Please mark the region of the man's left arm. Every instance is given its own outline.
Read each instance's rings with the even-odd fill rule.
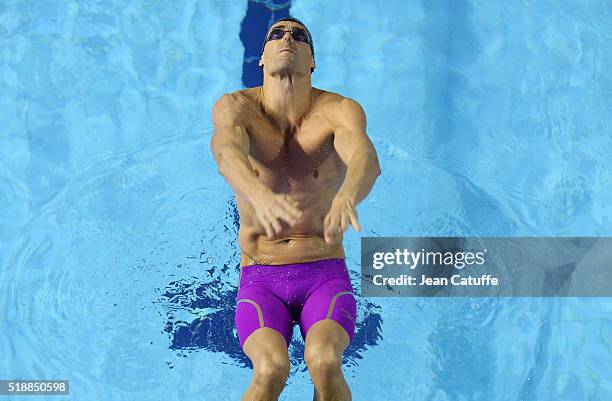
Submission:
[[[353,225],[357,231],[361,231],[357,218],[355,206],[365,198],[372,188],[376,179],[381,173],[378,159],[375,149],[366,132],[366,117],[363,108],[355,101],[349,98],[344,98],[334,106],[333,114],[334,128],[334,146],[340,157],[347,166],[347,170],[345,179],[334,199],[331,208],[324,221],[326,242],[331,243],[336,242],[339,233],[345,231],[349,224]]]

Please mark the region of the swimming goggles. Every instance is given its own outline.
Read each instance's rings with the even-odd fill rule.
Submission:
[[[306,43],[310,45],[310,41],[309,40],[308,35],[305,30],[300,28],[296,28],[292,30],[284,30],[280,28],[274,28],[269,34],[265,42],[272,40],[276,40],[280,39],[284,36],[285,32],[290,32],[294,40],[299,41]]]

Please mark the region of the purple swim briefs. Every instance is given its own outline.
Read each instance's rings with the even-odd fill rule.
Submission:
[[[235,317],[235,322],[241,347],[249,336],[259,328],[268,327],[277,331],[285,338],[287,346],[291,341],[294,323],[299,323],[301,334],[304,341],[309,328],[319,320],[331,319],[339,323],[347,333],[350,341],[353,339],[356,316],[356,304],[348,271],[344,259],[324,259],[310,262],[279,265],[253,265],[241,267]]]

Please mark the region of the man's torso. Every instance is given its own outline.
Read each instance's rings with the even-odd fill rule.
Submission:
[[[241,106],[249,110],[241,115],[247,116],[241,123],[248,133],[250,144],[249,161],[260,181],[274,192],[288,194],[298,201],[303,214],[293,227],[279,219],[283,230],[272,239],[268,239],[264,228],[260,223],[252,206],[240,196],[236,196],[238,210],[240,217],[239,243],[241,250],[241,266],[256,264],[269,264],[273,265],[305,262],[329,258],[344,258],[342,243],[331,245],[326,244],[323,235],[323,220],[346,174],[346,166],[335,150],[333,144],[333,105],[339,101],[340,95],[313,88],[313,102],[311,108],[304,116],[299,126],[292,132],[283,132],[261,111],[259,99],[260,87],[236,91]]]

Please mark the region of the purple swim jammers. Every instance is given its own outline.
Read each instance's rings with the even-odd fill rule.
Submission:
[[[319,320],[331,319],[339,323],[347,333],[351,342],[353,338],[356,315],[356,304],[348,271],[344,259],[324,259],[311,262],[279,265],[253,265],[241,267],[235,319],[239,340],[242,347],[250,334],[262,327],[269,327],[281,333],[285,339],[287,346],[291,341],[294,323],[299,323],[301,334],[304,341],[310,327]]]

